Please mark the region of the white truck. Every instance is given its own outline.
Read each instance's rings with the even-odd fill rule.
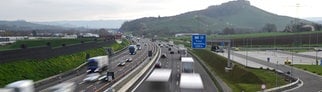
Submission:
[[[169,46],[173,47],[174,46],[174,42],[173,41],[169,41]]]
[[[54,86],[48,88],[43,91],[39,91],[42,92],[74,92],[76,85],[74,82],[65,82],[58,84]]]
[[[181,57],[182,68],[182,72],[185,73],[193,73],[194,72],[193,68],[194,64],[194,61],[192,57]]]
[[[32,80],[19,80],[21,81],[17,81],[9,84],[4,87],[7,89],[14,89],[14,91],[12,92],[35,92],[33,82]]]
[[[196,73],[181,73],[180,83],[179,87],[180,85],[180,92],[204,92],[203,90],[204,88],[202,80],[200,76],[200,74]]]
[[[138,50],[141,50],[142,48],[140,43],[136,43],[138,44],[136,45]]]
[[[187,48],[183,47],[179,47],[178,53],[180,54],[180,60],[181,58],[182,57],[186,57],[187,55]]]
[[[107,70],[109,62],[108,56],[98,56],[90,58],[89,58],[87,62],[88,62],[87,73],[95,73],[99,72],[99,73],[103,71]]]

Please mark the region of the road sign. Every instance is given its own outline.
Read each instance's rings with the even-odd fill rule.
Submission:
[[[206,48],[206,35],[192,35],[192,43],[191,44],[192,48]]]

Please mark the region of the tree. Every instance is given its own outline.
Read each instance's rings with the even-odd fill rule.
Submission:
[[[226,27],[223,31],[223,34],[235,34],[235,32],[234,28],[230,28]]]
[[[268,24],[264,24],[266,25],[262,28],[263,32],[277,32],[277,29],[275,24],[267,23]]]

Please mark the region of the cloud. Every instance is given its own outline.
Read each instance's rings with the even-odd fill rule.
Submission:
[[[190,11],[204,9],[211,5],[216,5],[232,0],[0,0],[0,12],[1,14],[0,19],[5,20],[12,20],[23,19],[33,21],[43,21],[66,20],[87,20],[110,19],[131,19],[143,17],[156,16],[160,15],[163,16],[171,16]],[[281,15],[295,16],[296,12],[295,7],[296,1],[298,1],[304,7],[300,7],[298,16],[302,17],[311,16],[322,16],[322,13],[315,13],[322,8],[320,5],[321,1],[316,0],[250,0],[251,4],[262,9]]]

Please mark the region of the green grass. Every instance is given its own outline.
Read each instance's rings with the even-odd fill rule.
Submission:
[[[212,66],[210,71],[215,73],[216,74],[221,78],[231,87],[234,92],[240,92],[243,90],[246,92],[253,92],[261,90],[260,85],[262,84],[266,84],[267,88],[271,88],[275,86],[275,81],[276,83],[275,76],[275,72],[269,70],[265,70],[255,69],[246,68],[238,64],[236,64],[232,71],[228,72],[225,72],[224,68],[226,65],[226,58],[217,55],[210,52],[210,51],[203,49],[195,49],[197,50],[192,50],[192,52],[199,56],[207,65]],[[284,80],[281,76],[278,76],[277,79],[279,83],[277,84],[282,85],[287,83]]]
[[[102,48],[96,48],[89,50],[68,55],[60,56],[47,59],[39,59],[25,60],[13,61],[9,63],[0,64],[0,87],[2,87],[7,84],[18,80],[29,79],[31,79],[35,81],[39,80],[58,74],[69,70],[75,68],[80,65],[86,61],[85,57],[87,52],[92,57],[102,55],[106,54],[105,53],[103,46]],[[119,50],[128,45],[128,41],[123,41],[124,43],[123,44],[119,44],[115,43],[111,45],[107,47],[112,47],[115,51]]]
[[[307,34],[311,34],[322,33],[322,31],[315,31],[311,32],[292,32],[294,33],[286,32],[271,32],[255,33],[241,34],[225,35],[216,35],[218,34],[212,35],[207,35],[207,39],[235,39],[250,38],[265,37],[281,36],[292,35]],[[191,40],[191,36],[183,36],[179,37],[173,37],[170,39],[175,39],[180,40],[189,41]],[[313,43],[312,45],[314,45]]]
[[[281,36],[292,35],[307,34],[309,34],[322,33],[322,31],[314,31],[310,32],[292,32],[294,33],[286,32],[269,32],[257,33],[241,34],[225,35],[213,35],[206,37],[209,39],[227,39],[229,38],[234,39],[249,38],[265,37]]]
[[[38,47],[42,46],[46,46],[47,42],[50,42],[52,47],[61,47],[63,43],[64,44],[69,45],[76,44],[80,44],[82,40],[83,41],[85,42],[94,41],[94,39],[92,38],[80,38],[78,39],[47,39],[31,40],[19,40],[16,42],[10,45],[2,46],[0,46],[0,50],[5,50],[16,49],[21,48],[19,47],[23,44],[27,45],[28,48]]]
[[[319,75],[322,75],[322,66],[314,65],[302,65],[296,64],[292,66],[308,71]]]

